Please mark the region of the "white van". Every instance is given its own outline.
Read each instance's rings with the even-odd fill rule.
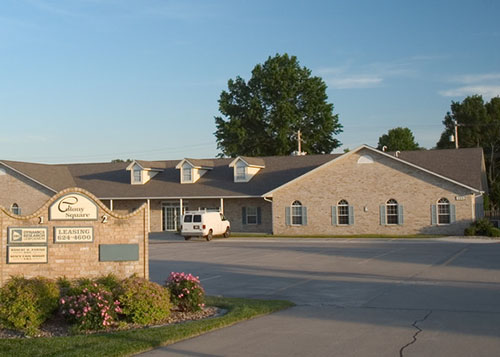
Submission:
[[[182,217],[181,234],[187,240],[194,236],[198,236],[205,237],[208,242],[216,235],[222,235],[225,237],[229,237],[230,233],[230,222],[219,212],[195,211],[186,211]]]

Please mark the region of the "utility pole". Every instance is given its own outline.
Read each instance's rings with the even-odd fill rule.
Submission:
[[[301,155],[301,133],[300,128],[297,133],[298,147],[298,155]]]
[[[459,125],[456,119],[454,121],[454,134],[455,148],[457,149],[459,148],[458,137],[458,127]]]

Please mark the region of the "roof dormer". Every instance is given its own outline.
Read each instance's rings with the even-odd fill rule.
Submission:
[[[213,163],[211,160],[207,160],[191,159],[185,158],[180,162],[176,165],[176,169],[180,169],[180,180],[181,184],[194,183],[202,176],[208,171],[213,169]]]
[[[131,179],[131,185],[141,185],[146,183],[151,180],[154,176],[164,170],[160,168],[154,168],[152,164],[148,162],[144,161],[134,160],[131,164],[127,166],[126,171],[130,171]]]
[[[233,167],[234,171],[234,182],[247,182],[251,180],[263,167],[265,169],[264,160],[260,158],[256,158],[239,156],[230,163],[228,167]]]

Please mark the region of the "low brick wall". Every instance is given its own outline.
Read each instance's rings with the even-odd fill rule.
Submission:
[[[149,278],[148,245],[147,218],[147,208],[145,204],[132,213],[123,215],[110,210],[105,205],[89,192],[79,188],[70,188],[62,191],[52,197],[40,208],[30,215],[24,216],[13,215],[9,210],[0,207],[0,223],[1,241],[0,254],[1,258],[0,269],[0,284],[3,285],[12,275],[23,275],[27,277],[42,276],[50,278],[66,277],[70,279],[85,277],[95,277],[111,273],[119,277],[127,277],[133,274],[145,278]],[[50,220],[49,209],[59,198],[72,194],[76,194],[84,197],[95,203],[97,214],[97,220]],[[67,232],[75,228],[93,228],[93,242],[55,242],[55,226],[62,232]],[[20,228],[35,230],[46,229],[47,235],[45,243],[23,243],[13,238],[13,231],[20,232]],[[28,251],[24,258],[20,255],[14,257],[12,252],[28,250],[33,246],[43,254],[34,259]],[[47,262],[35,263],[29,263],[30,259],[34,260],[41,259]],[[9,227],[11,236],[9,242]]]

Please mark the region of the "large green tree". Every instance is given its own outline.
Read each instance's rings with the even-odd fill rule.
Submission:
[[[379,139],[377,148],[380,150],[385,146],[388,151],[401,151],[416,150],[420,149],[419,144],[415,142],[414,136],[410,129],[408,128],[397,127],[389,130],[387,134],[382,135]]]
[[[467,96],[462,102],[452,102],[451,107],[451,112],[447,113],[443,121],[445,128],[437,144],[437,148],[455,148],[455,143],[449,140],[450,136],[454,134],[455,124],[458,124],[458,144],[460,148],[477,147],[482,147],[485,154],[488,180],[490,191],[490,198],[494,206],[500,207],[500,101],[500,97],[495,97],[486,103],[480,95]]]
[[[228,90],[221,93],[219,101],[219,110],[222,116],[215,116],[217,145],[221,152],[220,156],[228,156],[232,157],[240,155],[255,156],[278,155],[288,155],[297,149],[297,132],[301,130],[302,150],[309,153],[329,153],[341,144],[334,136],[342,131],[342,127],[338,120],[338,114],[333,113],[333,104],[327,102],[326,85],[320,77],[311,76],[311,71],[305,67],[301,67],[295,56],[277,54],[273,57],[269,57],[264,64],[257,64],[253,69],[251,79],[247,82],[239,76],[228,81]]]

